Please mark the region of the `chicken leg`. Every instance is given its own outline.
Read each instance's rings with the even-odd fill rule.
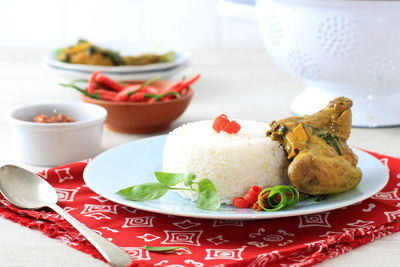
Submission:
[[[361,170],[357,166],[358,158],[348,146],[346,142],[350,135],[352,118],[351,111],[352,101],[344,97],[338,97],[331,101],[326,108],[314,114],[301,117],[291,117],[278,121],[272,121],[271,128],[266,134],[273,140],[279,141],[283,146],[291,162],[288,168],[288,176],[295,187],[301,192],[312,195],[321,195],[341,193],[353,189],[359,184],[362,174]]]

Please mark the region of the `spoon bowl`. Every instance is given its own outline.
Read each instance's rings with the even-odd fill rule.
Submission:
[[[29,171],[19,167],[11,165],[7,165],[0,168],[0,191],[6,199],[19,208],[30,209],[37,209],[45,207],[48,203],[56,204],[58,200],[58,195],[52,186],[45,180]]]
[[[17,207],[24,209],[39,209],[45,207],[49,207],[59,214],[81,233],[101,254],[112,266],[119,267],[126,267],[132,260],[128,253],[108,240],[99,235],[78,221],[62,208],[57,205],[58,197],[57,193],[53,187],[46,181],[40,177],[29,171],[14,165],[6,165],[0,168],[0,191],[7,200]]]

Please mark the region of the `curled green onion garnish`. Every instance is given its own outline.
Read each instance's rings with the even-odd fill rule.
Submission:
[[[299,193],[297,189],[292,186],[278,185],[272,188],[267,188],[261,191],[258,197],[258,203],[263,210],[268,211],[275,211],[286,208],[293,208],[298,203],[299,199]],[[268,195],[266,201],[269,207],[264,207],[262,201],[262,196],[268,192]]]
[[[286,204],[285,208],[291,208],[295,206],[299,201],[300,196],[299,192],[296,188],[292,186],[288,186],[278,185],[279,186],[275,186],[276,189],[284,191],[286,195],[288,197],[290,196],[290,198]],[[286,193],[287,192],[289,192],[289,196]]]

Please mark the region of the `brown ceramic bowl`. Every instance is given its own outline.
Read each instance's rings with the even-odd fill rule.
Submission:
[[[105,123],[106,127],[113,131],[125,133],[136,133],[140,134],[157,132],[167,130],[172,122],[182,115],[189,104],[193,95],[193,91],[190,87],[188,91],[189,92],[180,98],[171,100],[167,102],[144,103],[126,102],[115,102],[95,99],[82,95],[82,100],[85,102],[99,105],[106,109],[108,113]],[[152,83],[153,86],[163,89],[171,85],[173,82],[160,80]],[[140,83],[144,81],[135,81],[133,82]]]

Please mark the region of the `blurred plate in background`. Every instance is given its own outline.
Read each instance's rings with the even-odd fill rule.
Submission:
[[[116,80],[148,79],[157,76],[161,76],[162,78],[166,78],[177,73],[187,66],[188,66],[191,56],[191,52],[183,49],[162,49],[167,51],[170,50],[174,51],[176,55],[176,59],[172,62],[158,63],[143,65],[105,66],[82,64],[75,64],[67,63],[57,60],[56,55],[56,49],[51,51],[43,56],[43,63],[45,68],[58,74],[68,79],[74,79],[89,78],[92,72],[100,70],[105,74]],[[122,54],[129,55],[135,55],[153,50],[147,46],[147,50],[141,49],[118,49]]]

